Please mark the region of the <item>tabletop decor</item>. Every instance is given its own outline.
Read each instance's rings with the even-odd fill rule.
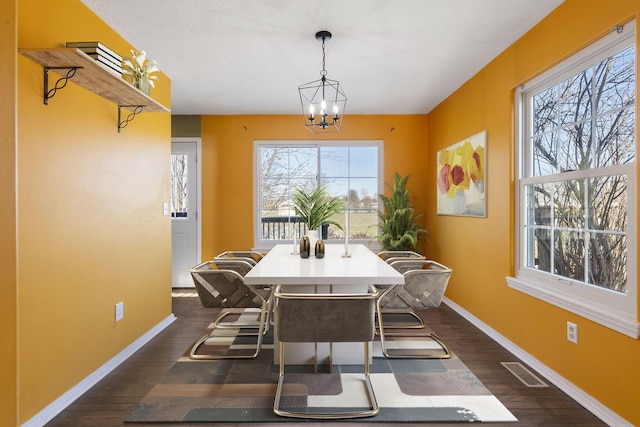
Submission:
[[[324,258],[325,254],[325,245],[323,241],[318,239],[315,245],[315,257],[318,258]]]
[[[411,205],[411,201],[408,190],[406,187],[409,175],[402,177],[397,171],[394,176],[394,180],[391,197],[380,194],[379,196],[383,203],[384,209],[384,213],[379,213],[379,233],[378,240],[384,250],[399,251],[404,251],[412,249],[416,247],[419,237],[423,235],[428,235],[428,231],[416,221],[425,214],[415,214],[415,207]]]
[[[347,204],[347,208],[345,211],[345,229],[344,248],[344,252],[342,255],[343,258],[350,258],[351,256],[349,252],[349,239],[350,227],[349,220],[350,212]]]
[[[157,80],[158,76],[153,74],[160,71],[156,62],[146,57],[146,52],[131,49],[132,56],[124,59],[122,63],[123,73],[123,78],[135,87],[147,95],[149,95],[151,87],[155,87],[154,80]]]
[[[310,241],[310,247],[315,249],[315,244],[318,239],[318,230],[321,225],[328,224],[336,226],[338,229],[343,230],[342,226],[330,218],[343,212],[344,206],[344,201],[338,197],[333,197],[329,195],[328,190],[325,186],[320,186],[310,192],[302,188],[296,189],[293,193],[293,207],[296,214],[302,217],[307,227],[307,235]]]
[[[302,236],[300,240],[300,245],[299,254],[301,258],[309,258],[311,249],[310,240],[308,236]]]

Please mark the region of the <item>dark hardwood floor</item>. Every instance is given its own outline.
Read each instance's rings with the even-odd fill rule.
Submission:
[[[134,426],[123,421],[189,346],[198,338],[214,316],[214,311],[202,308],[193,290],[174,290],[173,311],[177,320],[51,421],[46,426]],[[550,383],[548,388],[528,388],[499,363],[519,360],[447,306],[443,304],[440,308],[425,311],[424,317],[431,328],[450,345],[452,350],[518,419],[518,423],[485,423],[482,425],[503,426],[606,426],[603,422]],[[389,426],[389,423],[365,423],[351,422],[339,424],[351,426]],[[300,423],[286,422],[287,426],[331,425],[332,422]],[[230,426],[262,425],[258,424],[185,424],[179,426],[225,425]],[[165,426],[168,424],[142,424],[146,426]],[[439,424],[433,423],[429,425],[450,426],[455,424]],[[193,296],[179,296],[182,292]]]

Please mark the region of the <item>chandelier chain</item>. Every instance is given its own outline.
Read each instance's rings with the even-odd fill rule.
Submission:
[[[322,41],[322,67],[321,76],[324,77],[327,75],[327,72],[325,68],[325,39],[323,36]]]

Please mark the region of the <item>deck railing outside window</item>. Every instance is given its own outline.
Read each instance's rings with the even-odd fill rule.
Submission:
[[[306,224],[301,216],[272,216],[270,217],[262,217],[261,232],[263,240],[292,240],[293,236],[292,232],[295,231],[297,240],[301,236],[305,235],[307,231]],[[326,225],[322,227],[322,239],[327,239],[328,226]]]

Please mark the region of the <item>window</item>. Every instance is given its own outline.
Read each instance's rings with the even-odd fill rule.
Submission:
[[[187,218],[188,214],[188,199],[187,184],[188,172],[187,168],[188,162],[188,154],[171,154],[170,173],[171,193],[170,197],[171,203],[171,218]]]
[[[256,141],[255,147],[256,165],[256,236],[255,240],[258,247],[267,248],[277,243],[292,241],[294,231],[298,237],[306,232],[305,227],[300,218],[296,216],[291,203],[291,194],[297,188],[315,189],[319,184],[326,186],[331,196],[340,197],[348,201],[350,240],[362,240],[368,243],[378,235],[378,195],[381,190],[382,141],[329,141],[317,142],[295,141],[290,142]],[[322,238],[327,241],[344,239],[344,232],[334,226],[327,226],[322,231]],[[344,228],[345,215],[332,219]]]
[[[507,279],[510,286],[552,303],[633,337],[638,338],[637,308],[636,253],[636,121],[635,30],[632,22],[517,90],[519,147],[516,277]]]

